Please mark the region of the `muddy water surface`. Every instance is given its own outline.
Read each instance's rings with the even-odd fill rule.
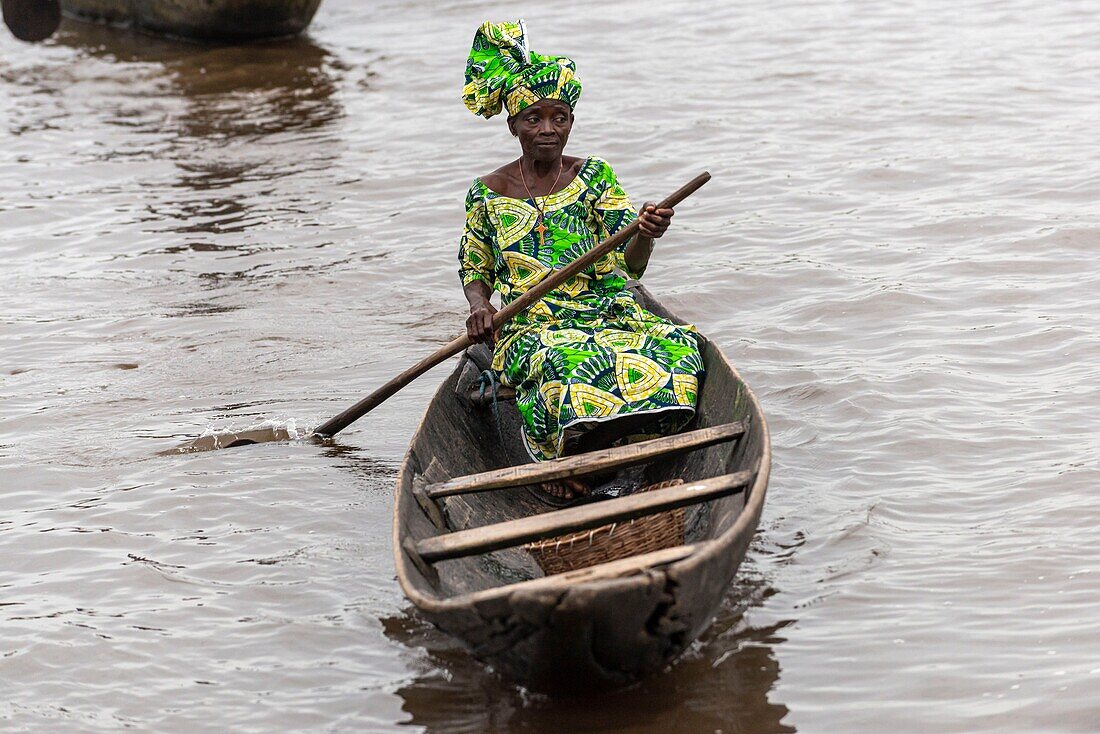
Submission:
[[[502,122],[474,119],[457,101],[468,42],[481,19],[514,17],[513,4],[326,1],[306,38],[242,48],[205,48],[70,22],[45,46],[0,38],[0,680],[0,727],[7,731],[152,731],[701,732],[1093,732],[1100,720],[1100,506],[1094,497],[1100,459],[1100,271],[1092,264],[1100,233],[1100,105],[1095,94],[1100,22],[1087,4],[1023,1],[959,3],[549,3],[525,9],[536,50],[572,54],[586,86],[569,152],[609,158],[636,200],[661,197],[705,167],[715,179],[682,208],[646,277],[650,288],[724,347],[761,398],[772,425],[776,464],[760,534],[714,626],[675,667],[634,690],[571,705],[512,689],[411,613],[394,579],[389,540],[392,484],[399,461],[441,371],[424,377],[324,448],[302,441],[181,455],[168,450],[205,432],[264,424],[302,434],[461,331],[464,313],[454,256],[469,181],[514,156]]]

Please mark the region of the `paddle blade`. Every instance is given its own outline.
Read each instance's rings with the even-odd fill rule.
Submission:
[[[60,25],[61,13],[59,0],[0,0],[4,21],[14,36],[21,41],[38,42],[50,37]]]

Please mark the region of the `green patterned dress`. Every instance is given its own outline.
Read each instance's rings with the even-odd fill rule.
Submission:
[[[672,433],[682,428],[693,415],[699,382],[704,370],[694,327],[673,324],[642,309],[625,288],[626,281],[615,269],[639,279],[625,264],[625,244],[555,290],[503,328],[494,353],[493,369],[500,373],[502,383],[516,388],[517,406],[523,418],[525,446],[535,461],[560,457],[564,441],[600,422],[631,414],[654,413],[654,421],[643,431],[647,435]],[[480,279],[499,292],[505,305],[545,278],[555,268],[561,268],[634,220],[636,213],[607,162],[591,156],[584,162],[577,177],[563,189],[536,201],[545,213],[546,239],[544,248],[535,229],[538,213],[531,201],[502,196],[476,178],[466,197],[466,224],[459,251],[460,271],[463,285]]]

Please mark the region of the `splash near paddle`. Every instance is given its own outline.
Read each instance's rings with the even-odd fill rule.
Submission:
[[[162,453],[169,455],[206,451],[277,441],[291,441],[304,437],[298,431],[292,422],[286,426],[268,422],[241,430],[211,431],[174,449]]]

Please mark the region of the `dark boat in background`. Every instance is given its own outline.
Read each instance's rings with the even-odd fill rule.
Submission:
[[[394,523],[394,549],[397,574],[404,591],[423,616],[464,643],[474,655],[523,685],[546,691],[573,691],[622,686],[666,667],[709,625],[749,546],[762,511],[771,463],[770,438],[758,401],[720,350],[704,337],[703,354],[707,370],[695,418],[682,434],[537,464],[531,463],[521,443],[515,402],[492,405],[479,397],[478,379],[490,356],[485,346],[473,346],[435,394],[410,445],[398,476]],[[684,507],[680,544],[547,576],[524,544],[547,543],[566,534],[624,526],[629,521]],[[626,466],[644,466],[646,484],[682,480],[680,485],[559,509],[552,508],[522,489],[556,477],[589,475]],[[632,287],[636,299],[651,312],[678,322],[643,286]]]
[[[304,30],[312,20],[321,0],[61,0],[61,8],[65,16],[84,21],[93,21],[134,28],[175,37],[213,41],[234,41],[294,35]]]

